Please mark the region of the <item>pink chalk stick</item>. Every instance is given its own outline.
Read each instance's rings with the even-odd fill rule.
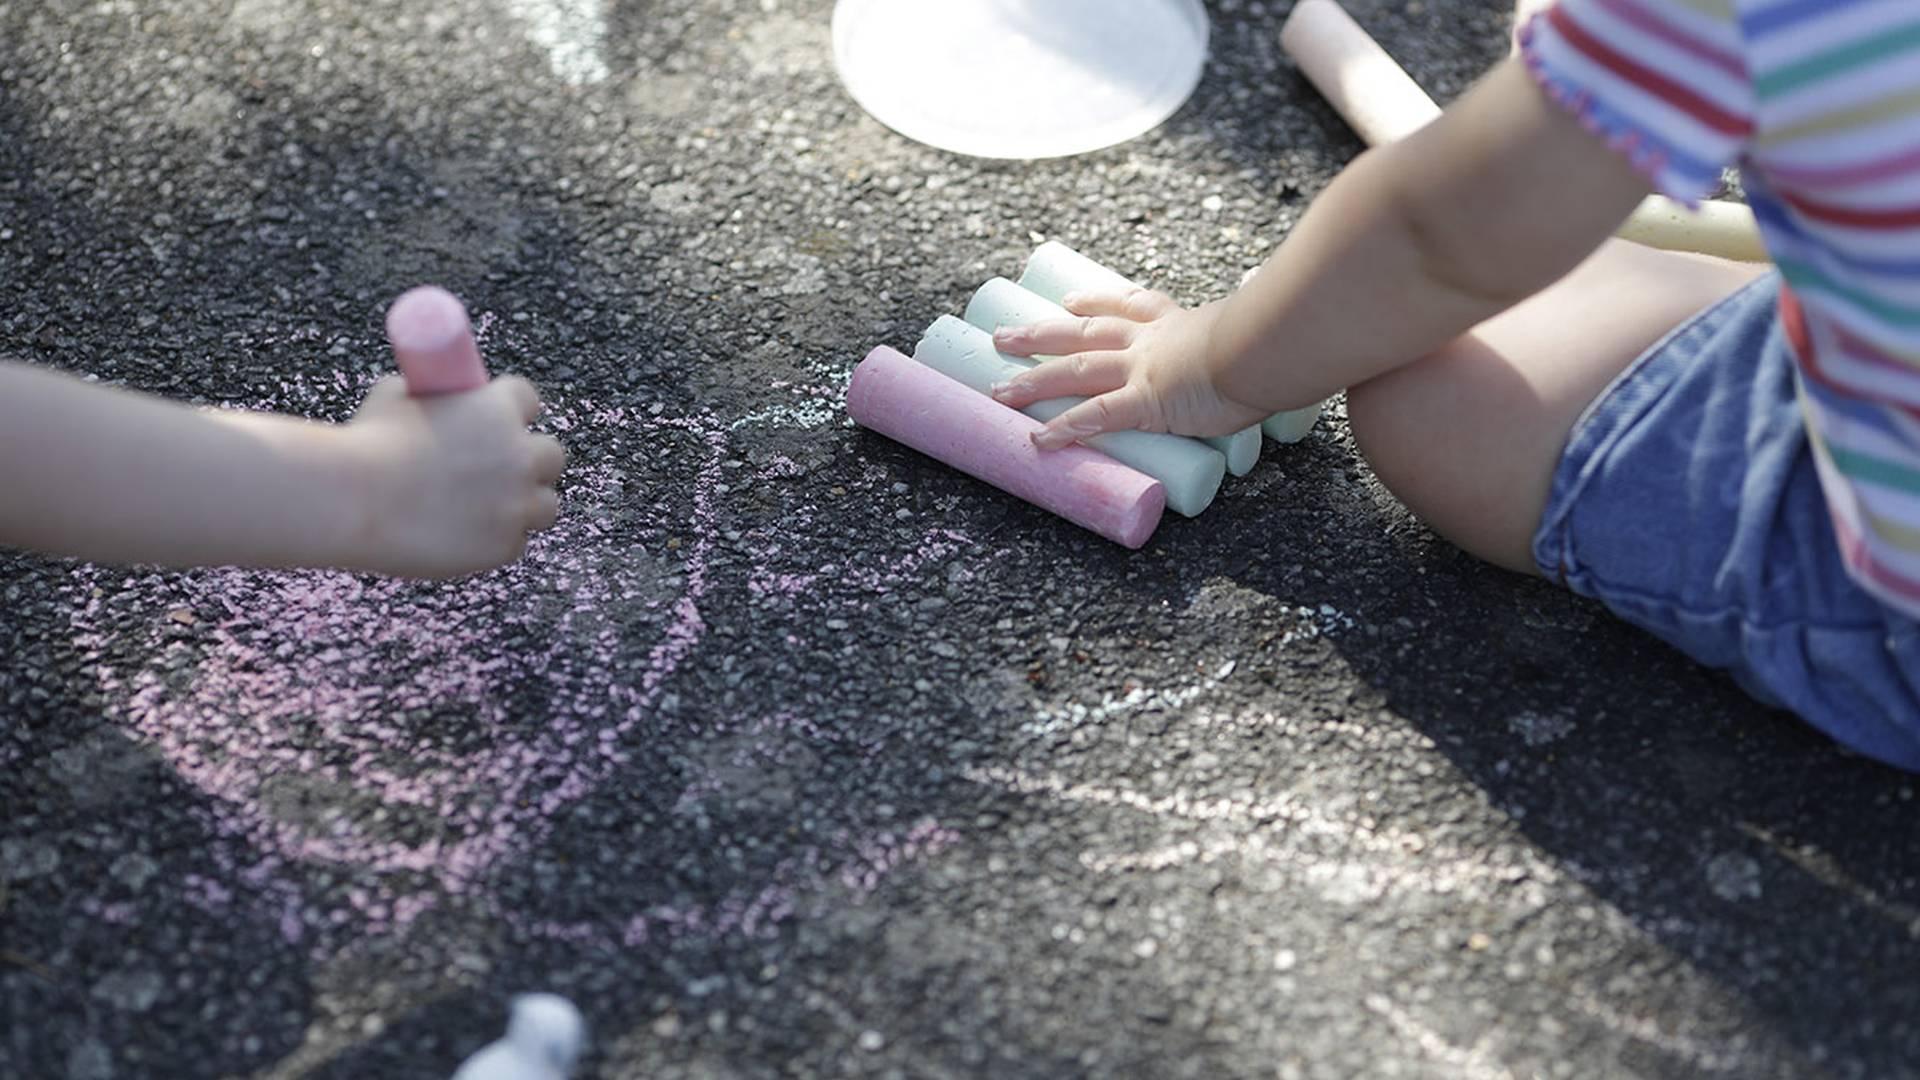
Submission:
[[[410,394],[422,396],[472,390],[486,384],[489,379],[475,342],[464,305],[448,291],[437,286],[419,286],[403,294],[391,305],[386,320],[387,334]]]
[[[847,391],[847,410],[856,422],[1134,550],[1144,545],[1160,521],[1166,502],[1162,483],[1096,450],[1081,445],[1045,452],[1032,445],[1032,435],[1042,424],[887,346],[874,349],[856,368]]]

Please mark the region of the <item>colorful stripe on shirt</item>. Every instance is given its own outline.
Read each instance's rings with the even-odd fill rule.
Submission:
[[[1714,189],[1725,166],[1740,166],[1748,201],[1783,278],[1781,321],[1799,362],[1803,414],[1841,547],[1856,581],[1899,610],[1920,618],[1920,6],[1902,0],[1562,0],[1522,34],[1523,53],[1545,90],[1634,156],[1657,189],[1681,200],[1694,200]]]

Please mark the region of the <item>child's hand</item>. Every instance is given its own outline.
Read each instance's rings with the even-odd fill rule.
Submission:
[[[1055,418],[1033,437],[1042,449],[1055,449],[1105,432],[1133,429],[1204,436],[1230,434],[1262,420],[1268,413],[1228,398],[1216,385],[1208,367],[1218,303],[1184,310],[1165,294],[1139,289],[1125,294],[1076,294],[1066,297],[1066,307],[1084,318],[997,330],[994,345],[1011,356],[1058,356],[994,388],[994,398],[1016,409],[1040,400],[1083,395],[1090,399]]]
[[[424,398],[409,397],[402,379],[395,375],[374,386],[346,430],[364,480],[364,516],[351,563],[359,569],[412,577],[449,578],[496,568],[521,556],[529,533],[552,526],[559,504],[554,486],[565,465],[565,452],[555,439],[526,430],[542,409],[537,390],[523,378],[501,377],[476,390]]]

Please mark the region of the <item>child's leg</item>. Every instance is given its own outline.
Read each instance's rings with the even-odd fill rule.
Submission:
[[[1550,482],[1571,429],[1589,404],[1638,356],[1680,323],[1763,273],[1762,267],[1611,241],[1559,283],[1430,356],[1347,391],[1348,418],[1360,449],[1384,484],[1431,527],[1469,552],[1507,568],[1536,574],[1531,544],[1548,498]]]

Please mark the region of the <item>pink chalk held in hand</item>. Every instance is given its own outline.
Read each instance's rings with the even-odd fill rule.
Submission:
[[[473,336],[467,312],[460,300],[443,288],[429,285],[416,287],[400,296],[389,309],[386,320],[387,333],[399,367],[411,395],[424,396],[478,389],[489,379]]]
[[[1082,444],[1045,452],[1033,446],[1032,436],[1042,424],[885,345],[872,351],[855,370],[846,395],[849,414],[858,423],[1129,548],[1140,548],[1157,528],[1165,506],[1165,487],[1155,479]]]

